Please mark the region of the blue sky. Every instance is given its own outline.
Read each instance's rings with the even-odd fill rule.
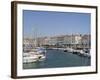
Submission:
[[[91,16],[90,13],[81,13],[65,12],[61,12],[45,11],[37,11],[27,10],[23,10],[23,29],[24,37],[33,36],[31,35],[37,34],[37,36],[51,36],[58,35],[73,34],[79,33],[82,34],[89,34],[90,32],[90,25],[91,27],[90,23],[91,24],[90,22],[91,18],[90,20]]]

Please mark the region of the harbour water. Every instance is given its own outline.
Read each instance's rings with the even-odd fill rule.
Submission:
[[[73,67],[77,66],[75,67],[84,66],[90,66],[91,64],[91,58],[86,57],[82,56],[80,56],[76,54],[65,52],[61,50],[47,50],[46,55],[46,59],[42,61],[32,62],[34,63],[23,63],[23,69],[34,69],[38,68],[36,69],[43,68],[50,68],[65,67]]]

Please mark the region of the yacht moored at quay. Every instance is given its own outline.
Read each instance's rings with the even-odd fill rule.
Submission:
[[[46,54],[46,49],[40,48],[39,47],[34,49],[33,49],[29,52],[25,52],[23,55],[23,63],[30,63],[38,61],[42,61],[45,60],[46,57],[45,52]]]

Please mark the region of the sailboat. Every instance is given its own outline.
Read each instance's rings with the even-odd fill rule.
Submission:
[[[84,45],[82,52],[79,53],[84,54],[82,55],[90,58],[91,57],[90,53],[90,49],[86,49]],[[89,40],[89,36],[88,34],[88,38]],[[88,45],[89,45],[89,44],[88,43]]]
[[[73,41],[72,40],[73,34],[71,34],[71,41],[69,49],[68,47],[67,50],[68,52],[73,53],[73,48],[72,47]]]
[[[34,44],[32,46],[34,47],[28,52],[24,53],[23,58],[23,63],[30,63],[34,62],[41,61],[45,60],[46,57],[45,52],[46,54],[46,49],[41,47],[38,47],[37,42],[38,44],[36,33],[34,39]]]

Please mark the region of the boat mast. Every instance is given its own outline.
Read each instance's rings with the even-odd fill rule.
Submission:
[[[34,27],[33,29],[32,27],[33,37],[34,45],[33,43],[34,48],[36,48],[38,43],[37,42],[37,29]]]

